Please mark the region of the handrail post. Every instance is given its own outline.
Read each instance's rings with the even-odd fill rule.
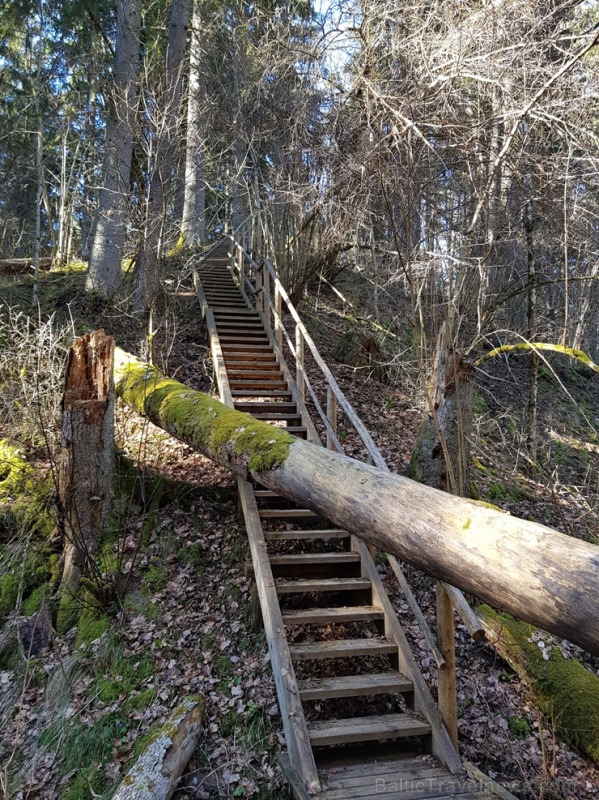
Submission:
[[[334,434],[337,435],[337,398],[331,386],[327,386],[327,418]],[[335,448],[334,441],[327,429],[327,449],[334,450]]]
[[[244,286],[244,255],[242,246],[237,246],[236,248],[237,260],[237,264],[238,276],[242,289]]]
[[[452,600],[440,581],[437,581],[436,590],[437,642],[440,651],[445,660],[445,668],[438,671],[438,695],[439,707],[448,732],[454,747],[458,750],[457,703],[455,657],[454,612]]]
[[[255,271],[256,289],[256,308],[259,313],[264,311],[264,298],[262,290],[263,285],[263,281],[264,265],[260,266],[257,266]]]
[[[295,330],[296,381],[297,386],[303,403],[305,400],[304,362],[304,338],[300,326],[296,323]]]
[[[282,351],[283,330],[282,323],[282,298],[278,285],[275,285],[275,334],[277,345],[280,351]]]
[[[231,271],[234,272],[235,266],[235,256],[236,246],[234,237],[232,235],[229,237],[230,241],[229,264]]]
[[[264,264],[262,269],[263,273],[263,285],[265,293],[265,311],[266,319],[271,330],[272,330],[271,319],[272,304],[271,285],[271,278],[270,273],[266,265]]]

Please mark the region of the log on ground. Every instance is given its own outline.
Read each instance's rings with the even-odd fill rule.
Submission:
[[[532,637],[539,632],[532,626],[508,615],[495,613],[489,606],[482,606],[477,611],[484,626],[489,640],[520,677],[531,689],[544,713],[548,715],[560,735],[591,758],[599,766],[599,677],[595,675],[574,658],[565,658],[559,648],[546,644],[541,637],[536,640]]]
[[[138,759],[123,780],[112,800],[169,800],[175,790],[184,771],[196,747],[199,738],[204,707],[203,697],[190,697],[184,699],[180,705],[173,711],[166,723],[148,737],[148,741]]]
[[[262,485],[318,513],[329,521],[434,576],[516,616],[575,643],[593,653],[599,654],[599,593],[596,588],[599,571],[599,547],[565,535],[537,523],[512,517],[471,501],[456,497],[300,440],[161,375],[159,371],[120,351],[115,360],[117,391],[122,398],[150,420],[210,458],[231,468],[237,475],[256,478]]]

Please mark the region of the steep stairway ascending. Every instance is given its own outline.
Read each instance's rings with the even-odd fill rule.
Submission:
[[[357,538],[267,490],[239,481],[240,500],[253,559],[246,571],[254,580],[271,657],[288,750],[280,760],[297,797],[302,798],[317,794],[325,800],[378,797],[425,798],[491,798],[480,786],[464,779],[461,764],[406,639],[367,547]],[[197,287],[204,311],[211,309],[216,329],[211,331],[222,352],[231,403],[234,407],[304,438],[314,438],[315,431],[261,315],[250,304],[229,267],[228,244],[223,242],[201,263]]]

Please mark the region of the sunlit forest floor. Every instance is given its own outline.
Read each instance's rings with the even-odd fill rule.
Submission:
[[[234,486],[229,474],[121,406],[117,410],[117,528],[102,544],[97,563],[107,591],[101,604],[90,594],[82,597],[76,626],[58,633],[29,660],[0,644],[1,771],[6,797],[77,800],[111,796],[144,738],[188,694],[203,694],[206,701],[203,735],[177,798],[288,798],[288,792],[275,759],[284,743],[264,635],[254,630],[250,607],[250,584],[243,571],[250,552],[237,516]],[[83,271],[78,269],[42,274],[37,300],[33,299],[31,278],[23,275],[0,277],[0,438],[15,446],[31,467],[39,492],[25,504],[16,487],[1,494],[5,473],[0,474],[0,611],[5,632],[13,621],[37,613],[55,588],[61,546],[53,522],[55,495],[53,478],[59,445],[61,378],[71,337],[102,326],[124,348],[139,354],[146,327],[128,312],[126,300],[108,305],[83,292]],[[599,399],[596,374],[561,357],[550,358],[541,368],[537,463],[530,465],[523,446],[526,422],[523,403],[528,377],[527,355],[492,360],[476,373],[476,424],[472,447],[471,496],[588,541],[598,543]],[[459,624],[457,643],[461,754],[523,799],[599,797],[599,770],[562,740],[558,720],[539,711],[530,692],[488,643],[473,643]],[[361,314],[356,315],[328,287],[316,287],[304,301],[302,313],[337,380],[368,427],[391,468],[404,473],[413,448],[423,406],[423,386],[408,341],[387,336],[358,318],[371,315],[359,286],[348,277],[339,284]],[[173,263],[154,321],[156,362],[163,371],[199,390],[214,392],[209,352],[190,282],[178,280],[182,264]],[[431,688],[437,679],[426,644],[381,553],[379,568]],[[344,365],[337,346],[344,334],[376,339],[379,368]],[[434,581],[409,569],[410,583],[426,615],[434,619]],[[599,675],[599,660],[547,637],[545,646],[559,648]],[[340,435],[350,454],[357,445],[341,424]]]

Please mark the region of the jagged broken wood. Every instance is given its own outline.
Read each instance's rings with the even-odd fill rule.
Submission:
[[[331,522],[432,575],[540,627],[577,644],[595,654],[599,654],[599,547],[573,538],[539,524],[509,516],[477,503],[459,498],[302,441],[170,379],[120,350],[114,359],[117,394],[159,426],[238,475],[254,478],[266,487],[313,510]]]
[[[149,740],[138,759],[123,780],[112,800],[169,800],[175,790],[186,767],[196,747],[199,738],[204,707],[203,697],[190,697],[184,699],[172,713],[168,720],[153,734],[149,735]]]
[[[113,339],[100,330],[75,339],[69,354],[64,393],[59,478],[59,525],[64,535],[64,565],[60,591],[67,600],[75,594],[79,580],[88,568],[98,540],[108,523],[111,510],[111,491],[114,438]]]

